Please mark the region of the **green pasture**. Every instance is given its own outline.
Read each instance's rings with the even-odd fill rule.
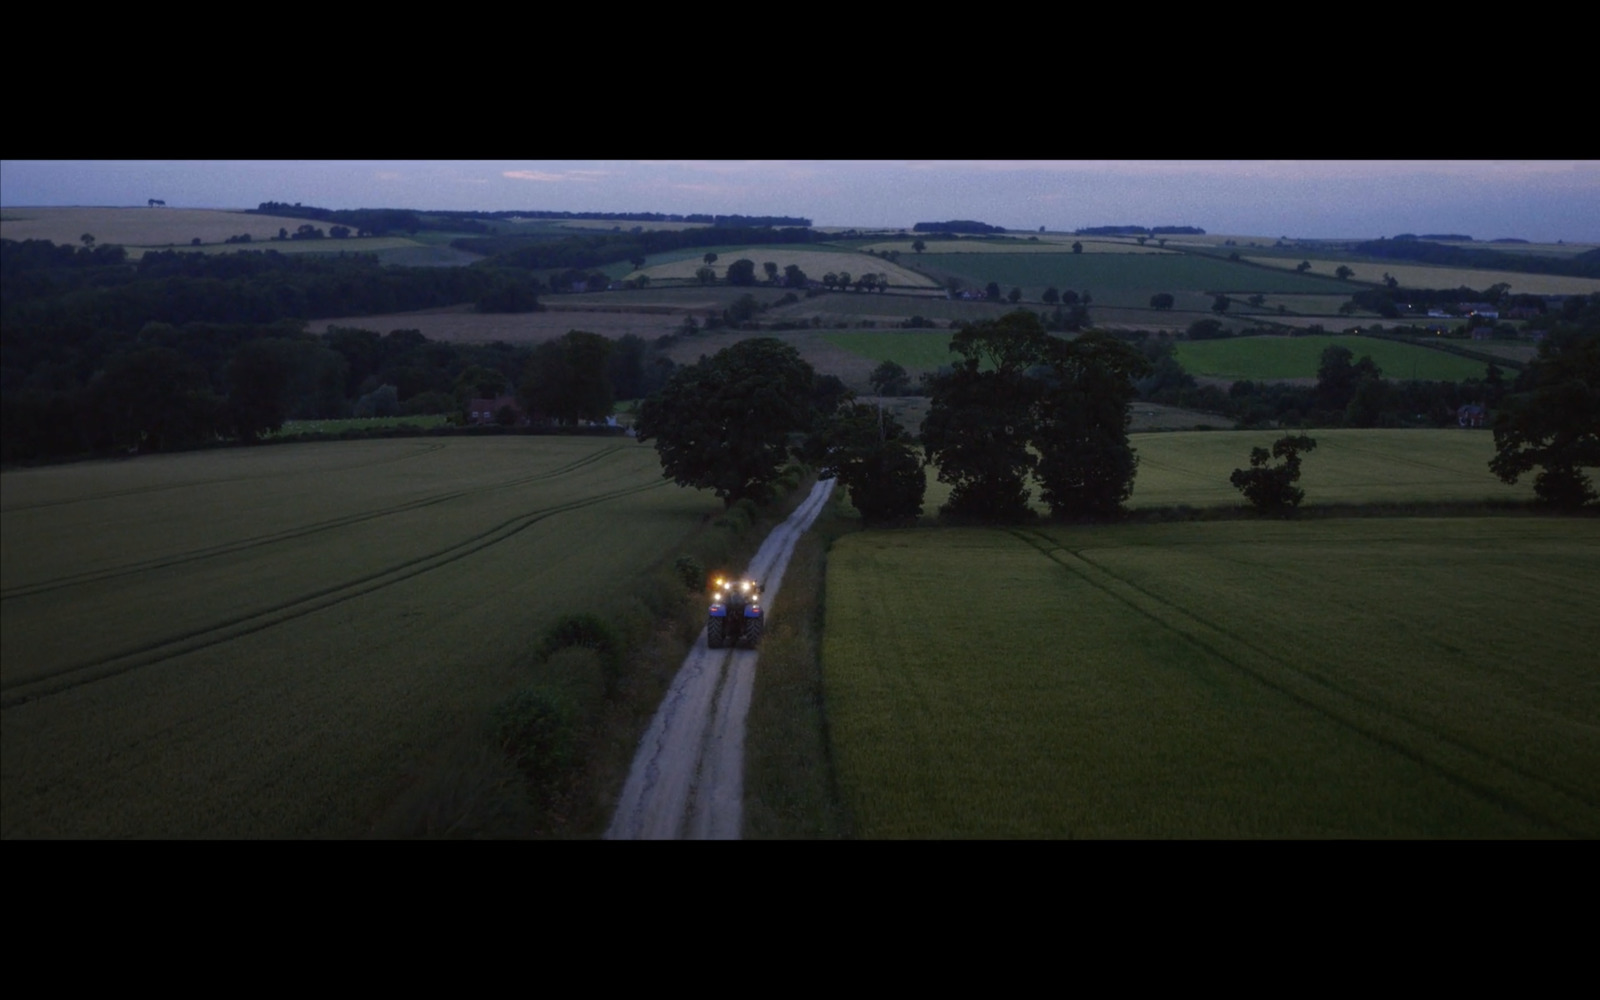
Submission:
[[[954,364],[961,356],[950,350],[952,331],[914,330],[894,331],[841,331],[820,333],[822,339],[835,346],[877,362],[892,361],[912,372],[929,371],[944,365]]]
[[[829,554],[822,659],[832,757],[856,835],[865,838],[1591,838],[1600,835],[1600,690],[1594,665],[1600,633],[1600,521],[1548,518],[1400,518],[995,529],[922,529],[854,534],[837,541]]]
[[[1292,337],[1260,336],[1177,343],[1177,359],[1190,374],[1239,380],[1316,378],[1323,351],[1334,345],[1349,349],[1357,359],[1369,355],[1388,379],[1402,380],[1458,381],[1484,378],[1487,367],[1484,363],[1424,347],[1388,340],[1348,335],[1313,335]]]
[[[1299,486],[1305,490],[1305,508],[1336,504],[1386,503],[1391,504],[1460,503],[1532,500],[1531,480],[1508,487],[1489,471],[1488,463],[1495,453],[1492,437],[1486,430],[1438,429],[1326,429],[1306,431],[1317,442],[1317,449],[1304,457]],[[1234,468],[1247,468],[1252,447],[1269,447],[1285,431],[1263,430],[1241,431],[1219,430],[1130,434],[1139,462],[1129,508],[1244,506],[1244,499],[1228,480]],[[923,512],[930,518],[949,497],[950,488],[936,479],[937,469],[930,466]],[[1047,514],[1034,487],[1036,509]]]
[[[1154,293],[1193,290],[1234,293],[1313,293],[1336,294],[1350,285],[1330,278],[1303,275],[1197,254],[1174,253],[1082,254],[988,253],[984,254],[924,254],[915,263],[936,273],[958,276],[968,287],[983,288],[990,280],[998,283],[1004,292],[1020,286],[1027,301],[1037,302],[1047,286],[1063,291],[1091,291],[1093,304],[1143,306]]]
[[[0,837],[359,837],[440,740],[475,722],[521,683],[542,630],[561,614],[595,610],[621,617],[639,613],[631,586],[722,505],[715,498],[666,483],[652,447],[612,437],[411,438],[242,448],[10,471],[0,475],[0,506],[5,522],[0,578]]]

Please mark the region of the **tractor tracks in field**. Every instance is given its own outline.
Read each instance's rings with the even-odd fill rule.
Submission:
[[[605,839],[739,839],[742,833],[743,767],[745,720],[750,705],[758,653],[753,650],[711,650],[703,631],[676,674],[638,748]],[[820,481],[786,521],[768,534],[745,574],[763,583],[763,600],[769,616],[795,545],[827,503],[835,480]]]
[[[469,496],[476,497],[490,492],[524,486],[579,471],[625,449],[619,446],[595,452],[559,467],[486,486],[453,490],[373,510],[367,510],[285,530],[205,547],[174,555],[159,557],[99,570],[86,571],[13,587],[0,591],[0,602],[76,586],[159,570],[302,538],[376,519],[414,511]]]
[[[1585,793],[1474,746],[1400,712],[1388,704],[1349,689],[1316,670],[1290,664],[1246,638],[1144,588],[1044,534],[1026,529],[1009,529],[1010,534],[1092,586],[1255,681],[1326,718],[1402,756],[1455,785],[1525,819],[1575,837],[1587,836],[1600,805]],[[1588,814],[1589,822],[1580,826],[1552,815],[1551,808],[1527,802],[1529,786],[1543,790],[1545,799],[1554,799],[1565,817]]]
[[[87,662],[70,665],[47,675],[0,687],[0,710],[237,639],[372,593],[455,562],[507,540],[547,518],[669,485],[663,480],[617,489],[521,514],[442,549],[395,564],[384,569],[194,630],[154,640]]]
[[[0,508],[0,513],[8,513],[127,497],[150,493],[279,478],[280,473],[265,473],[258,475],[195,480],[179,483],[153,485],[11,506]],[[414,459],[438,451],[448,446],[444,443],[432,443],[406,453],[341,466],[340,471],[363,468]]]

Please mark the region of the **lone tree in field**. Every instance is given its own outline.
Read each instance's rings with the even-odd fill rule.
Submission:
[[[892,360],[885,360],[876,367],[869,377],[869,381],[879,396],[906,396],[911,390],[911,380],[905,368]]]
[[[697,364],[679,369],[661,390],[641,403],[636,428],[639,441],[654,440],[663,468],[663,477],[685,486],[710,489],[729,506],[744,497],[762,501],[790,453],[790,434],[812,430],[821,409],[832,409],[826,400],[819,400],[816,372],[792,347],[774,338],[754,338],[740,341]]]
[[[1284,436],[1275,442],[1270,453],[1262,447],[1252,448],[1249,470],[1235,469],[1229,480],[1261,513],[1287,513],[1298,507],[1304,497],[1304,491],[1293,485],[1300,478],[1301,454],[1315,450],[1316,440],[1304,435]],[[1274,457],[1283,462],[1275,467],[1268,464]]]
[[[1540,345],[1538,356],[1517,380],[1515,393],[1504,399],[1494,421],[1493,431],[1497,452],[1489,467],[1502,481],[1514,485],[1522,475],[1539,468],[1534,478],[1534,492],[1541,502],[1571,510],[1600,499],[1583,469],[1600,467],[1600,296],[1591,296],[1587,312],[1592,319],[1587,328],[1553,330]]]
[[[1173,308],[1175,301],[1174,296],[1170,293],[1158,293],[1150,298],[1149,303],[1153,309],[1168,310]]]

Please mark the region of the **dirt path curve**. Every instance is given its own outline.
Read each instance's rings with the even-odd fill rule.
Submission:
[[[710,650],[702,633],[680,668],[638,749],[606,839],[739,839],[742,828],[742,774],[745,719],[750,702],[757,656],[756,650]],[[820,481],[785,523],[772,530],[751,562],[746,574],[762,583],[767,614],[773,614],[782,578],[796,543],[822,510],[835,483],[832,479]]]

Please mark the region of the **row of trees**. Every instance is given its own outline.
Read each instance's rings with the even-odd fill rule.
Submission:
[[[1127,437],[1128,406],[1135,394],[1134,380],[1149,371],[1145,356],[1109,335],[1091,330],[1070,341],[1049,336],[1035,314],[1021,309],[999,319],[965,327],[952,338],[951,349],[963,358],[949,373],[930,378],[931,408],[921,432],[927,459],[939,467],[938,479],[953,488],[942,514],[982,520],[1016,520],[1029,516],[1030,476],[1041,486],[1041,496],[1055,516],[1102,516],[1119,510],[1130,494],[1138,461]]]
[[[1068,342],[1049,335],[1035,314],[1021,309],[994,321],[964,326],[952,337],[951,348],[963,360],[930,379],[931,410],[921,429],[921,456],[906,430],[879,409],[851,403],[839,380],[818,376],[789,346],[768,337],[743,341],[679,373],[641,407],[637,429],[641,440],[655,440],[666,476],[683,485],[712,489],[727,503],[762,495],[790,452],[805,456],[842,482],[867,520],[887,523],[917,517],[922,506],[924,461],[934,464],[953,492],[940,513],[965,520],[1008,521],[1029,518],[1030,476],[1035,477],[1054,516],[1102,516],[1118,512],[1130,494],[1138,460],[1126,436],[1135,381],[1150,367],[1141,353],[1109,335],[1091,332]]]

